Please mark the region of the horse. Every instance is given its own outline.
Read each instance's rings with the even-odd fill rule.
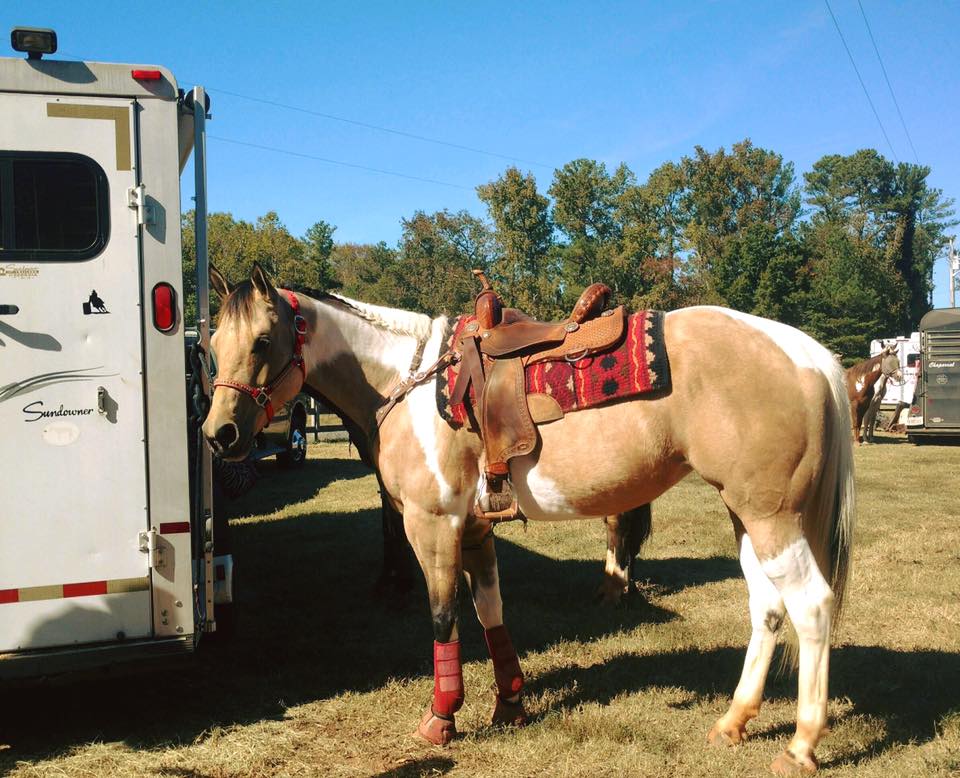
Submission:
[[[538,427],[538,442],[531,453],[511,459],[509,474],[523,514],[533,521],[611,516],[650,502],[694,470],[715,487],[729,512],[749,595],[751,631],[743,670],[729,707],[707,734],[713,744],[738,744],[745,739],[747,722],[758,715],[770,662],[785,615],[789,614],[798,638],[797,726],[789,742],[770,767],[778,774],[818,769],[815,750],[827,720],[830,635],[842,607],[849,568],[855,510],[853,461],[843,369],[819,343],[792,327],[728,309],[703,305],[669,312],[662,321],[673,381],[670,389],[574,412]],[[214,396],[203,428],[208,444],[227,460],[243,458],[275,405],[307,386],[328,397],[368,434],[383,490],[398,510],[426,581],[434,635],[434,693],[416,731],[432,744],[447,744],[456,734],[455,715],[464,701],[457,603],[461,574],[466,582],[491,655],[496,689],[492,722],[519,725],[527,721],[521,695],[525,679],[505,622],[491,522],[478,518],[475,501],[483,469],[483,445],[474,429],[451,426],[438,412],[433,379],[450,331],[448,319],[368,304],[328,293],[278,289],[258,264],[248,279],[231,288],[222,277],[210,282],[224,298],[214,342],[219,368]],[[376,414],[405,378],[407,390],[377,427]]]
[[[849,400],[853,439],[862,446],[863,440],[860,431],[863,426],[868,443],[872,443],[876,416],[885,393],[888,380],[892,378],[897,381],[902,381],[902,373],[895,343],[886,345],[879,354],[852,366],[845,373],[847,395]]]

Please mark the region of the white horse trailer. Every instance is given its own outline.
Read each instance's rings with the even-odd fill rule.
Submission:
[[[208,102],[201,87],[185,95],[164,67],[42,59],[57,48],[53,31],[22,29],[12,31],[14,47],[28,58],[0,58],[0,427],[0,679],[51,674],[128,659],[193,650],[201,634],[214,630],[213,524],[209,451],[189,432],[184,383],[184,296],[181,266],[180,175],[192,148],[195,152],[201,344],[208,344],[204,130]]]

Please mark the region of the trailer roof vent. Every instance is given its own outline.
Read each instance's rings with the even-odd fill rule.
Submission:
[[[53,29],[42,28],[16,27],[11,30],[11,45],[15,51],[28,53],[28,59],[41,59],[43,54],[54,54],[57,50],[57,35]]]

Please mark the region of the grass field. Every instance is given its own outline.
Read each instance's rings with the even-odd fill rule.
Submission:
[[[307,466],[298,473],[278,472],[272,462],[254,491],[231,507],[239,590],[238,635],[181,666],[164,665],[138,675],[0,693],[0,771],[20,776],[423,776],[761,776],[789,737],[795,714],[796,679],[790,673],[769,680],[766,703],[746,745],[733,749],[707,748],[704,735],[725,706],[737,682],[749,631],[746,597],[726,512],[713,490],[693,475],[654,504],[654,534],[638,567],[640,596],[629,609],[600,609],[591,600],[600,578],[605,536],[600,521],[498,529],[500,568],[506,615],[528,679],[526,703],[533,722],[521,731],[486,726],[492,707],[492,675],[477,620],[467,599],[461,605],[466,701],[457,721],[462,736],[448,748],[436,748],[410,736],[432,693],[431,632],[422,581],[405,603],[372,598],[381,553],[377,484],[344,443],[314,444]],[[885,436],[877,445],[857,449],[859,517],[847,611],[832,653],[830,731],[818,749],[823,776],[960,776],[960,447],[916,446]]]

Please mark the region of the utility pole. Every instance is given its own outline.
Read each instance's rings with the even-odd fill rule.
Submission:
[[[948,256],[950,279],[950,307],[956,307],[956,293],[958,281],[960,278],[960,256],[955,249],[954,244],[956,237],[952,236],[949,241],[949,251]]]

